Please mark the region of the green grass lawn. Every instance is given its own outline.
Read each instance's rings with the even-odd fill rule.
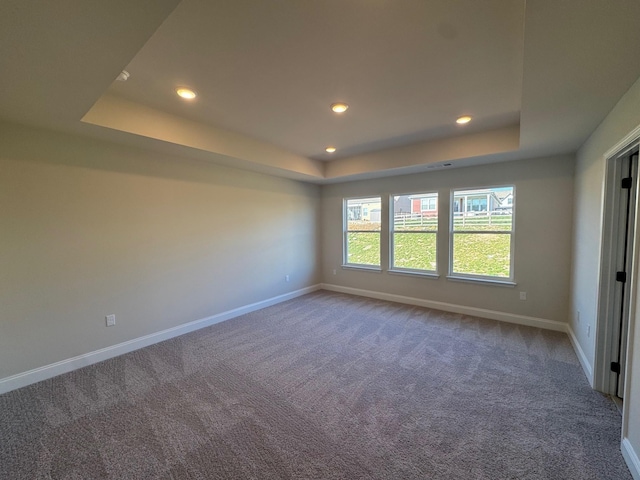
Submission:
[[[454,235],[454,258],[453,273],[460,273],[504,277],[509,277],[510,255],[510,235],[498,234],[469,234],[459,233]],[[394,267],[427,270],[435,270],[436,258],[436,235],[432,233],[394,233]],[[367,265],[380,265],[380,232],[349,232],[348,237],[348,263]]]
[[[453,257],[454,259],[453,272],[471,274],[504,277],[509,277],[510,255],[510,235],[496,234],[455,234],[453,247],[454,253]]]
[[[348,232],[348,244],[347,263],[366,265],[380,265],[380,232]]]
[[[394,233],[394,268],[406,268],[436,271],[436,233]]]

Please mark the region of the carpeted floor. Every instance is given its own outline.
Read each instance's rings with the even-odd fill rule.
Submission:
[[[620,416],[611,400],[590,389],[566,335],[450,313],[321,291],[0,396],[0,479],[326,479],[602,479],[631,480],[620,452]]]

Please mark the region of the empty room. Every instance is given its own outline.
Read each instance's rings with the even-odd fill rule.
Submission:
[[[0,0],[0,479],[485,479],[640,480],[640,331],[638,326],[640,83],[640,2],[636,0],[82,0]]]

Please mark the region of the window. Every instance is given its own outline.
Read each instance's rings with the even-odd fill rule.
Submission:
[[[433,211],[437,210],[437,198],[432,198],[434,197],[428,198],[430,197],[426,198],[421,199],[421,210],[424,211]]]
[[[452,191],[450,250],[450,275],[458,276],[508,280],[513,280],[513,238],[514,230],[513,213],[515,205],[515,188],[511,186]]]
[[[467,212],[487,212],[487,207],[488,201],[487,196],[479,196],[471,196],[466,198],[467,208]]]
[[[421,271],[435,273],[437,269],[436,242],[438,225],[437,205],[438,195],[434,192],[409,195],[397,195],[392,197],[393,204],[391,224],[391,270],[398,270]]]
[[[370,197],[368,198],[361,198],[345,199],[343,215],[344,231],[344,264],[359,266],[380,266],[380,242],[381,220],[381,197]]]

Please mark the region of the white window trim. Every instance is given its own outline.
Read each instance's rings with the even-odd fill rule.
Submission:
[[[395,275],[402,275],[414,277],[420,277],[432,279],[439,279],[441,274],[435,273],[437,272],[415,269],[405,269],[395,268],[387,270],[387,273]]]
[[[475,283],[480,283],[508,287],[513,287],[518,286],[516,282],[509,280],[502,280],[503,277],[491,277],[474,275],[468,274],[464,276],[458,274],[446,275],[446,278],[449,280],[458,282]]]
[[[365,264],[344,264],[340,266],[343,269],[350,270],[354,270],[367,271],[377,273],[382,273],[382,268],[378,266],[369,265]]]

